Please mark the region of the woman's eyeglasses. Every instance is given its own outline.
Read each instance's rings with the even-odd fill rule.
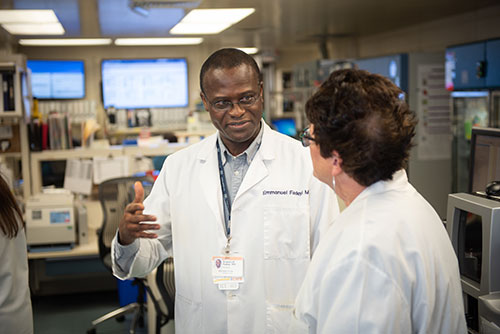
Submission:
[[[301,142],[304,147],[309,147],[311,143],[311,141],[315,141],[315,139],[311,136],[309,127],[308,127],[304,129],[300,136],[300,138]]]

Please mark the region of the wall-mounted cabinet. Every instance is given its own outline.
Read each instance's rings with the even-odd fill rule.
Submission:
[[[496,88],[500,87],[500,39],[496,40],[491,40],[486,42],[486,86],[490,88]]]
[[[500,87],[500,40],[490,40],[455,46],[451,46],[446,49],[446,85],[448,90],[462,90],[491,89]]]
[[[452,63],[452,65],[446,65],[455,69],[451,75],[452,84],[451,89],[456,90],[479,89],[484,88],[486,83],[484,70],[485,62],[485,43],[483,42],[469,44],[451,47],[447,48],[446,53],[446,61]],[[447,88],[451,90],[449,84]]]

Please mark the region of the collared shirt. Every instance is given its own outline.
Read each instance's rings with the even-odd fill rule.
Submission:
[[[229,201],[231,207],[238,191],[241,185],[245,175],[261,144],[263,133],[263,126],[261,120],[261,128],[256,138],[244,152],[235,157],[230,153],[224,144],[219,133],[217,138],[221,151],[221,156],[225,179],[228,191]],[[230,215],[229,208],[224,204],[224,225],[227,230],[229,229],[229,219]]]
[[[224,170],[226,183],[228,188],[229,194],[230,204],[232,204],[246,173],[260,146],[262,141],[263,131],[263,127],[262,124],[259,133],[255,139],[246,150],[237,156],[233,156],[228,150],[221,139],[220,132],[218,134],[218,142],[220,146],[222,155],[222,163]]]

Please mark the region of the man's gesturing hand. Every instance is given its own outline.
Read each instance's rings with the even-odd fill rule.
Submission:
[[[141,182],[137,181],[134,185],[135,195],[134,201],[126,206],[124,214],[119,225],[119,240],[121,245],[128,245],[138,238],[157,238],[157,234],[145,231],[149,230],[157,230],[161,228],[158,224],[140,223],[146,221],[156,221],[156,217],[152,215],[143,215],[144,205],[143,206],[144,194],[144,190]]]

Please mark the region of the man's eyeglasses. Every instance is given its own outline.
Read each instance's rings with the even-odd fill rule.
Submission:
[[[236,103],[237,104],[243,109],[248,108],[252,106],[258,101],[259,97],[258,95],[246,95],[239,99]],[[219,101],[212,102],[208,101],[211,106],[215,109],[219,111],[227,111],[231,110],[234,106],[235,103],[229,100],[217,100]]]
[[[310,146],[311,142],[316,140],[311,136],[309,127],[308,127],[304,129],[300,136],[300,139],[303,146],[306,147]]]

